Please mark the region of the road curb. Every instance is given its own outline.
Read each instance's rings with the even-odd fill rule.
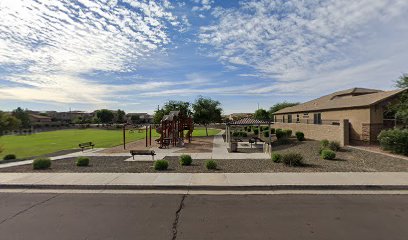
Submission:
[[[85,190],[199,190],[224,191],[228,190],[235,191],[255,191],[286,190],[372,190],[408,190],[408,185],[255,185],[247,186],[249,185],[241,186],[237,185],[231,186],[223,185],[193,185],[195,186],[187,185],[70,185],[34,184],[0,184],[0,189],[42,189]]]

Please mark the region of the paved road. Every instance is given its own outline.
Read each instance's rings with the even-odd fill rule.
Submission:
[[[45,240],[84,239],[231,239],[349,239],[408,239],[408,195],[186,195],[97,194],[56,194],[0,193],[0,240],[15,239]]]

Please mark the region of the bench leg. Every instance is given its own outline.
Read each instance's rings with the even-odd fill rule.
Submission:
[[[152,155],[152,159],[154,162],[154,155]]]
[[[134,155],[132,155],[133,161],[134,159]]]

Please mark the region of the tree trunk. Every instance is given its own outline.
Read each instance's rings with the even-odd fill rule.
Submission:
[[[206,136],[208,136],[208,128],[206,124],[205,126],[206,132]]]

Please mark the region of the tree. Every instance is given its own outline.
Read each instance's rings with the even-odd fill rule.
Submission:
[[[116,121],[114,122],[119,123],[125,123],[126,121],[125,116],[126,118],[126,114],[125,111],[118,109],[115,114],[115,119]]]
[[[21,121],[15,117],[9,114],[4,113],[0,111],[0,136],[3,135],[4,135],[5,131],[9,131],[19,129],[21,126]]]
[[[24,110],[20,107],[18,107],[18,108],[12,111],[12,116],[13,116],[21,121],[21,127],[24,128],[30,128],[31,126],[31,121],[28,114],[27,110]]]
[[[159,124],[162,119],[164,115],[168,115],[171,111],[180,111],[182,115],[187,116],[191,116],[192,114],[190,107],[190,103],[188,102],[178,101],[174,100],[170,100],[164,104],[163,108],[159,109],[156,110],[154,116],[153,120],[155,124]]]
[[[259,109],[257,110],[256,110],[254,114],[254,118],[258,120],[269,120],[269,116],[268,112],[264,109]]]
[[[194,121],[195,123],[204,125],[206,129],[206,134],[208,137],[208,125],[211,123],[220,122],[222,117],[221,118],[222,108],[220,107],[221,103],[219,101],[213,100],[210,98],[205,98],[201,96],[199,96],[199,97],[192,105],[193,111],[194,111],[193,115]]]
[[[280,102],[282,103],[277,103],[270,108],[269,111],[270,118],[273,119],[273,113],[277,112],[278,111],[287,107],[290,107],[295,106],[301,104],[298,102],[293,103],[287,102]]]
[[[105,109],[101,109],[96,112],[96,115],[100,123],[106,124],[108,123],[112,123],[112,122],[114,118],[114,113],[112,111]]]
[[[154,114],[153,118],[153,122],[156,124],[159,124],[160,123],[162,119],[165,114],[165,111],[162,109],[157,109]]]
[[[179,111],[185,116],[190,116],[192,113],[190,107],[191,104],[189,102],[185,102],[181,101],[170,100],[164,104],[163,108],[165,115],[169,114],[172,111]]]
[[[390,108],[395,111],[395,117],[399,120],[407,127],[408,123],[408,89],[407,91],[408,85],[408,74],[403,74],[396,82],[396,87],[406,89],[401,95],[397,103]]]

